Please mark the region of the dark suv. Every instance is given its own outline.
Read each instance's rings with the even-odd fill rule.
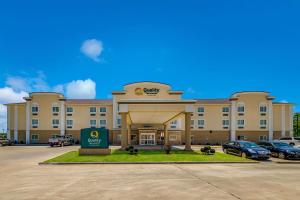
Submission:
[[[292,146],[283,142],[273,141],[275,142],[260,142],[258,145],[271,151],[271,155],[274,157],[277,157],[283,159],[300,159],[300,150],[299,148],[295,148]]]
[[[224,153],[228,154],[232,154],[240,156],[246,158],[258,159],[262,159],[266,160],[269,159],[270,155],[270,151],[257,145],[256,143],[247,141],[232,141],[234,142],[229,142],[223,145],[223,149]]]

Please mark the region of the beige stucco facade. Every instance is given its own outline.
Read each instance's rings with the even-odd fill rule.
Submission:
[[[267,92],[238,92],[227,98],[219,99],[182,99],[183,91],[173,91],[170,85],[153,82],[139,82],[125,85],[121,91],[112,91],[112,99],[67,99],[62,94],[56,93],[38,92],[32,93],[21,103],[7,104],[9,137],[21,143],[47,143],[52,134],[71,135],[80,142],[80,130],[91,126],[100,127],[105,127],[110,130],[110,143],[126,145],[131,144],[150,145],[166,143],[175,144],[185,144],[190,139],[191,144],[221,144],[230,140],[244,139],[254,141],[276,139],[283,136],[292,135],[292,120],[293,105],[289,103],[281,103],[275,102],[273,97]]]

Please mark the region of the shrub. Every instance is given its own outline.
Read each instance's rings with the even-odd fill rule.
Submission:
[[[138,149],[135,149],[134,146],[131,145],[131,146],[126,147],[125,150],[129,152],[130,155],[134,155],[138,154]]]
[[[200,149],[200,150],[203,154],[207,155],[216,153],[215,152],[215,149],[213,149],[209,146],[206,146]]]

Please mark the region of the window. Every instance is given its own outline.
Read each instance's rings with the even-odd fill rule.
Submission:
[[[229,107],[223,107],[222,110],[223,113],[229,113]]]
[[[122,137],[121,133],[120,135],[119,133],[117,136],[117,141],[121,141]]]
[[[170,141],[177,141],[177,135],[170,135],[169,138]]]
[[[205,110],[204,107],[198,107],[198,113],[204,113]]]
[[[263,135],[259,136],[259,141],[267,141],[267,136],[266,135]]]
[[[237,120],[238,129],[239,128],[243,128],[245,124],[245,121],[243,120]]]
[[[37,114],[39,110],[39,107],[35,104],[36,105],[32,105],[32,112],[33,114]]]
[[[237,112],[240,113],[244,113],[245,109],[246,108],[242,105],[239,105],[237,108]]]
[[[238,135],[238,140],[246,140],[246,137],[242,135],[240,135],[239,137]]]
[[[66,122],[67,128],[72,128],[73,126],[73,120],[71,119],[67,119]]]
[[[73,107],[67,107],[66,112],[69,113],[73,113]]]
[[[106,125],[106,120],[100,120],[99,124],[100,122],[100,127],[105,127]]]
[[[266,115],[267,111],[267,107],[265,103],[261,103],[259,107],[259,111],[262,116],[265,115]]]
[[[203,128],[205,123],[203,119],[199,120],[198,121],[198,126],[202,128]]]
[[[177,120],[173,120],[175,121],[171,121],[170,126],[172,128],[177,128]]]
[[[90,126],[91,128],[95,128],[97,123],[96,120],[92,119],[94,120],[90,120]]]
[[[194,124],[194,120],[191,120],[191,126],[195,125]]]
[[[52,124],[53,128],[58,128],[59,124],[59,119],[52,119]]]
[[[90,113],[96,113],[96,107],[90,107]]]
[[[37,128],[39,123],[38,119],[32,119],[32,126],[33,128]]]
[[[222,124],[223,128],[228,128],[229,126],[229,120],[222,120]]]
[[[106,113],[106,107],[100,107],[100,112],[102,113]]]
[[[59,107],[57,106],[53,106],[52,109],[53,114],[54,113],[58,113],[59,111]]]
[[[39,135],[37,134],[32,134],[31,136],[31,140],[35,141],[39,140]]]
[[[267,120],[263,119],[261,120],[260,121],[260,128],[266,128],[267,124]]]

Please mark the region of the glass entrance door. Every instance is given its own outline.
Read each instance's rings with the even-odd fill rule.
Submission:
[[[155,145],[155,133],[140,133],[140,145]]]

